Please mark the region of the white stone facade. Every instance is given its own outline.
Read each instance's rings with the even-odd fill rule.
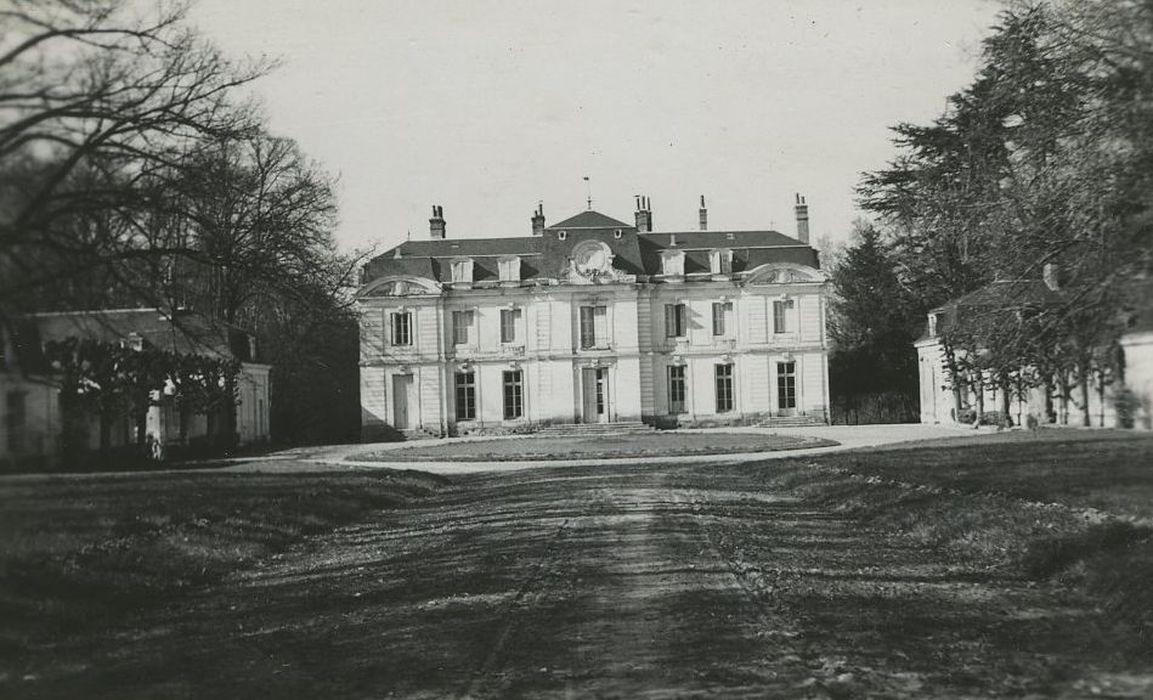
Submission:
[[[390,429],[450,435],[489,430],[504,431],[558,423],[642,421],[653,423],[733,423],[800,415],[826,421],[828,401],[825,277],[814,266],[790,261],[773,262],[773,248],[809,248],[792,240],[775,238],[755,254],[742,254],[748,268],[712,271],[634,274],[614,266],[614,259],[629,256],[626,246],[650,245],[633,227],[607,219],[612,224],[589,227],[556,225],[526,242],[514,265],[502,264],[508,253],[485,254],[475,238],[468,265],[501,271],[496,280],[439,280],[390,263],[414,258],[403,249],[380,256],[387,264],[360,291],[362,427],[367,440],[382,436]],[[715,248],[718,234],[680,234],[675,254],[722,264]],[[548,245],[571,243],[570,256],[550,266]],[[530,279],[501,279],[520,267],[541,271]]]

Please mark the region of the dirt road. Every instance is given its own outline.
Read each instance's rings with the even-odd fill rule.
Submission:
[[[433,499],[308,544],[200,596],[125,624],[124,631],[93,650],[58,650],[78,660],[60,675],[27,686],[40,695],[74,697],[647,697],[891,697],[1088,696],[1090,682],[1107,686],[1112,661],[1099,655],[1097,613],[1053,592],[968,568],[896,534],[873,532],[836,513],[814,508],[771,478],[774,462],[757,465],[585,468],[462,476]]]

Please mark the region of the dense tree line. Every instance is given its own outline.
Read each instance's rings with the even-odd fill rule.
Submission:
[[[927,311],[999,280],[1040,279],[1047,264],[1057,271],[1061,290],[1058,298],[1039,304],[1030,299],[968,313],[942,332],[947,369],[956,390],[997,386],[1003,399],[1030,386],[1046,386],[1066,417],[1076,405],[1088,425],[1088,392],[1120,379],[1117,343],[1133,300],[1133,280],[1147,276],[1153,267],[1150,211],[1153,189],[1153,4],[1136,0],[1057,0],[1010,3],[982,46],[979,69],[971,85],[949,98],[947,110],[930,125],[900,124],[893,128],[898,155],[886,168],[865,174],[859,188],[861,206],[876,215],[885,235],[879,245],[890,265],[899,294],[880,286],[874,294],[904,308],[905,319],[922,319]]]
[[[117,0],[11,0],[0,12],[0,305],[0,322],[10,332],[24,315],[37,311],[149,306],[191,309],[219,322],[255,331],[273,368],[273,436],[296,440],[347,439],[356,428],[355,323],[346,296],[358,261],[337,253],[332,237],[337,212],[332,179],[290,140],[269,134],[258,107],[240,97],[240,90],[274,68],[268,61],[232,61],[188,25],[184,5],[169,3],[150,5]]]

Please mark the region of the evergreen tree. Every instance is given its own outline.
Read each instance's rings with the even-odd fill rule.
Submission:
[[[875,226],[863,221],[856,224],[852,243],[846,250],[831,275],[833,291],[829,328],[833,347],[830,359],[832,401],[838,410],[856,414],[853,423],[860,419],[865,405],[871,402],[875,409],[885,406],[884,415],[863,416],[865,420],[914,419],[917,390],[916,354],[912,345],[924,312],[902,285],[897,272],[896,262]]]

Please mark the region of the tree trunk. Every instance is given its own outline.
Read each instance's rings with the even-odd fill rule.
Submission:
[[[1072,386],[1066,373],[1062,372],[1059,376],[1060,402],[1060,423],[1063,425],[1068,425],[1069,421]]]
[[[1051,377],[1046,376],[1044,383],[1044,399],[1045,423],[1056,423],[1056,413],[1053,398],[1053,383]]]
[[[1089,373],[1086,367],[1082,366],[1078,381],[1080,391],[1082,414],[1082,423],[1083,427],[1091,427],[1091,418],[1089,402]]]
[[[1007,376],[1002,376],[1000,381],[1001,399],[1001,411],[1003,419],[1009,419],[1011,411],[1011,395],[1010,382]]]
[[[1099,427],[1105,427],[1105,411],[1106,389],[1106,377],[1104,372],[1099,372],[1097,378],[1097,390],[1099,401]]]
[[[984,389],[982,381],[979,380],[975,384],[974,390],[975,394],[975,410],[974,427],[982,425],[984,417]]]

